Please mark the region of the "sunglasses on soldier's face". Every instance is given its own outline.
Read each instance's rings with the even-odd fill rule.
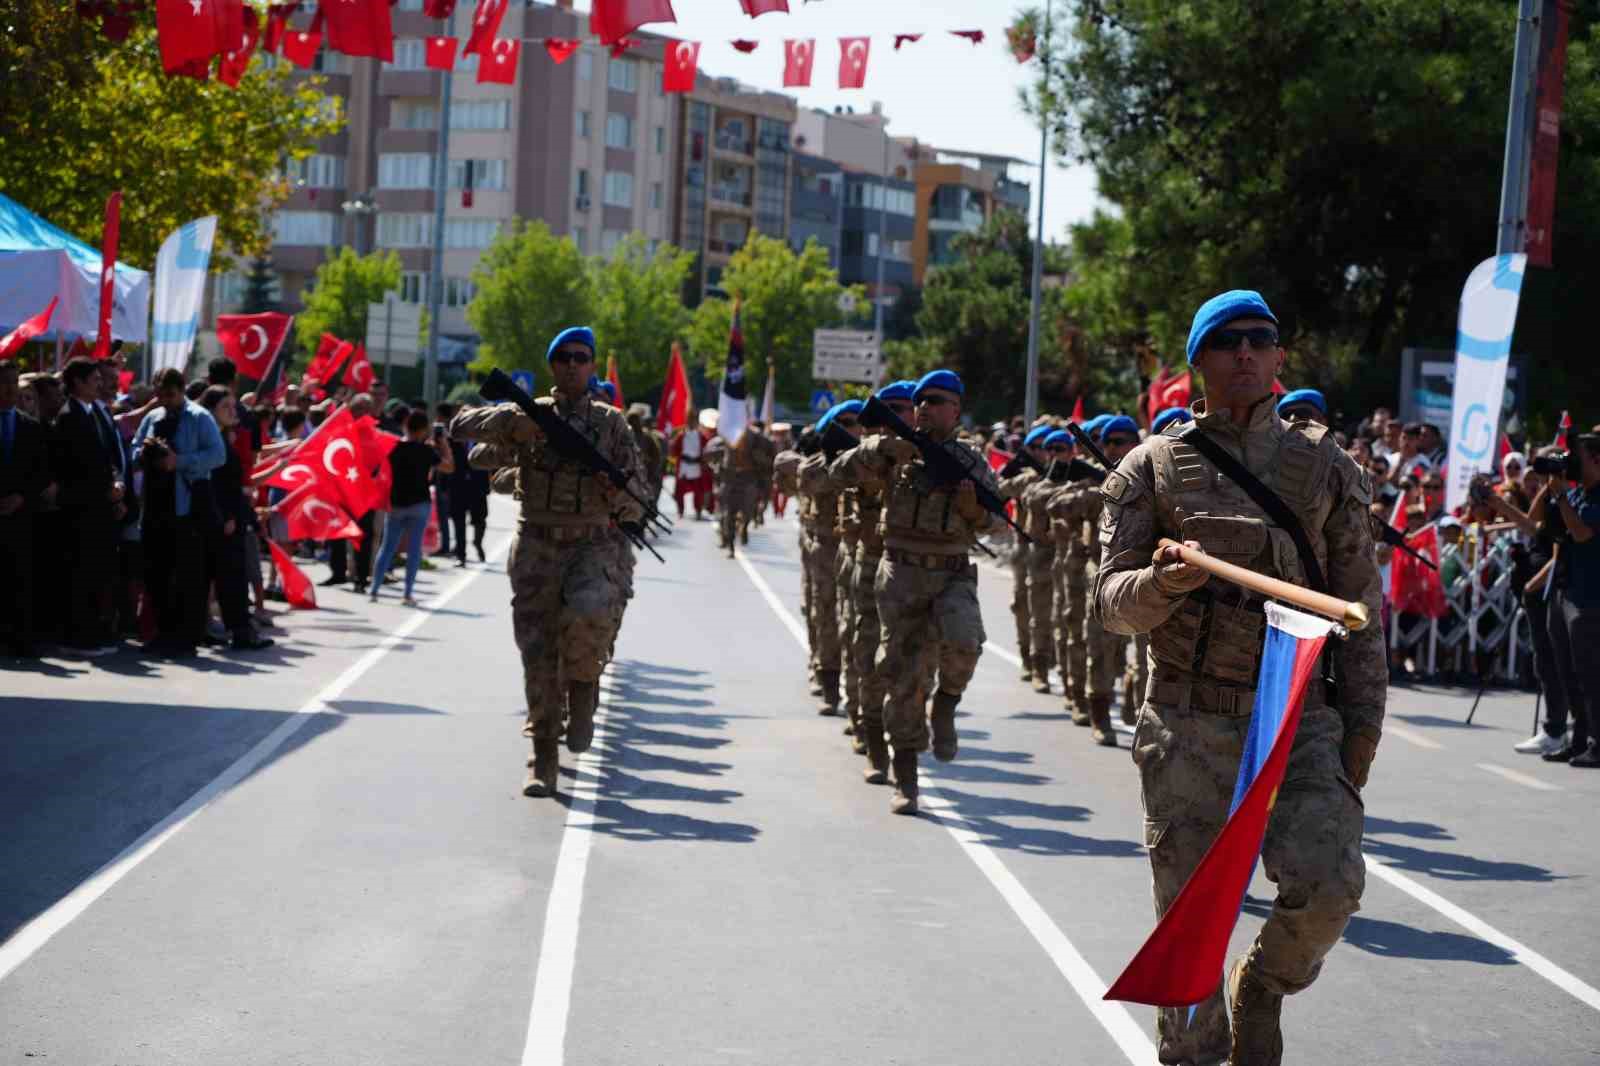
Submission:
[[[936,407],[956,403],[953,399],[949,397],[932,393],[926,393],[917,400],[918,405],[927,405],[932,407]]]
[[[839,417],[835,419],[835,423],[846,429],[852,429],[858,426],[858,420],[854,418]]]
[[[1064,454],[1070,454],[1073,450],[1071,445],[1058,444],[1049,447],[1049,451],[1053,453]]]
[[[1242,342],[1247,343],[1252,351],[1265,351],[1277,347],[1279,339],[1277,331],[1267,327],[1257,327],[1248,329],[1221,329],[1214,332],[1207,338],[1206,349],[1231,352],[1237,350]]]
[[[551,359],[552,364],[565,364],[570,363],[578,365],[588,364],[593,361],[593,353],[583,348],[565,348],[556,350]]]
[[[1134,440],[1125,436],[1115,436],[1106,438],[1103,442],[1104,445],[1110,447],[1117,447],[1130,446],[1134,444]]]

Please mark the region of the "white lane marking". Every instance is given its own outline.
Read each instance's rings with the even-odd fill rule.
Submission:
[[[0,948],[0,982],[22,964],[222,794],[231,789],[263,763],[314,715],[329,711],[328,704],[338,698],[394,648],[406,640],[432,617],[428,608],[443,608],[486,570],[477,569],[461,577],[360,658],[221,773],[53,905],[15,933]],[[496,560],[509,549],[513,536],[497,546],[489,557]]]
[[[1503,949],[1517,961],[1592,1009],[1600,1010],[1600,991],[1560,967],[1547,958],[1508,936],[1404,874],[1367,853],[1365,857],[1367,870],[1485,941]]]
[[[1515,770],[1489,763],[1477,763],[1477,767],[1511,782],[1533,789],[1541,791],[1564,791],[1561,787],[1539,779]]]
[[[521,1059],[522,1066],[562,1066],[570,1005],[586,870],[594,839],[593,827],[605,749],[605,725],[609,708],[609,692],[603,689],[595,720],[595,744],[577,759],[569,806],[551,886],[536,969],[525,1044]]]
[[[933,813],[934,819],[945,828],[998,892],[1130,1062],[1138,1066],[1153,1061],[1158,1055],[1154,1045],[1123,1004],[1103,1000],[1107,987],[1056,924],[988,846],[954,812],[948,801],[932,785],[924,787],[923,796],[947,813]],[[802,624],[780,601],[765,580],[741,554],[739,560],[762,595],[805,652],[809,651],[807,634]],[[1007,659],[1011,654],[990,644],[985,645]]]
[[[1427,750],[1442,750],[1444,745],[1418,731],[1390,721],[1385,721],[1382,728],[1382,733],[1386,736],[1392,735],[1413,745]]]
[[[991,641],[985,641],[984,648],[1014,666],[1021,667],[1021,662],[1020,656]]]

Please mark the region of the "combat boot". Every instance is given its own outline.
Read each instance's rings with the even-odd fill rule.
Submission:
[[[918,782],[918,754],[915,750],[896,749],[893,756],[893,767],[895,787],[891,803],[891,812],[895,814],[912,815],[917,814]]]
[[[1087,726],[1091,724],[1091,716],[1087,699],[1083,691],[1075,690],[1067,696],[1066,707],[1074,725],[1081,726]]]
[[[551,797],[556,795],[559,772],[559,741],[553,737],[538,737],[533,740],[533,754],[530,759],[523,787],[523,795],[534,798]]]
[[[1051,690],[1049,665],[1038,665],[1033,671],[1033,691],[1042,694],[1048,694]]]
[[[1025,683],[1032,681],[1032,668],[1031,657],[1025,650],[1020,657],[1021,663],[1020,680]]]
[[[1281,1066],[1283,1045],[1280,1023],[1282,996],[1267,990],[1253,972],[1252,964],[1259,961],[1259,946],[1252,946],[1251,952],[1233,963],[1227,982],[1227,999],[1230,1005],[1232,1040],[1228,1066]]]
[[[954,720],[955,711],[961,696],[949,694],[941,690],[934,694],[930,715],[932,730],[932,751],[936,759],[942,762],[949,762],[955,758],[958,750],[958,738]]]
[[[823,704],[819,710],[819,714],[825,716],[835,716],[839,713],[840,691],[840,670],[820,670],[818,676],[822,689],[822,696]]]
[[[568,683],[568,703],[569,717],[566,733],[566,743],[569,751],[578,755],[588,750],[592,742],[594,731],[594,715],[596,706],[597,686],[594,682],[572,682]]]
[[[822,697],[823,691],[820,679],[820,673],[813,667],[810,672],[809,682],[809,694],[814,697]]]
[[[869,764],[863,771],[864,780],[870,784],[887,784],[890,759],[886,737],[881,727],[871,728],[864,725],[859,732],[865,734],[866,757]]]
[[[1097,696],[1090,699],[1090,717],[1093,727],[1092,738],[1099,746],[1117,747],[1116,735],[1110,719],[1110,696]]]

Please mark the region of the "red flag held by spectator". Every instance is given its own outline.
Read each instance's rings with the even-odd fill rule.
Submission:
[[[52,297],[51,301],[42,312],[22,322],[13,330],[0,340],[0,360],[9,359],[28,341],[39,335],[46,329],[56,307],[59,297]]]
[[[1390,566],[1390,598],[1393,612],[1417,614],[1436,619],[1446,617],[1448,606],[1439,571],[1428,567],[1403,552],[1395,551]],[[1440,561],[1440,549],[1436,524],[1430,524],[1406,539],[1412,548],[1438,565]],[[1403,510],[1400,515],[1403,522]]]
[[[905,43],[915,43],[921,39],[922,34],[918,33],[912,34],[896,34],[894,37],[894,50],[899,51]]]
[[[674,430],[687,425],[690,392],[688,380],[679,345],[675,342],[672,348],[671,355],[660,400],[657,430],[668,435]]]
[[[376,379],[375,371],[362,344],[357,344],[354,353],[345,369],[344,382],[358,392],[365,392],[369,390]]]
[[[497,38],[501,24],[509,4],[509,0],[478,0],[474,14],[471,28],[462,54],[486,53]]]
[[[870,48],[870,37],[840,37],[839,89],[862,89],[864,85]]]
[[[275,542],[268,540],[268,545],[273,562],[281,577],[283,583],[285,598],[292,608],[301,609],[317,609],[317,604],[313,585],[309,578],[295,565],[289,555]]]
[[[374,480],[378,494],[377,506],[381,509],[389,509],[393,482],[392,469],[387,461],[390,454],[401,441],[401,437],[379,430],[376,419],[369,415],[355,421],[355,427],[361,450],[361,460],[365,468],[375,471]]]
[[[321,384],[331,381],[334,375],[353,352],[354,346],[348,342],[341,340],[329,333],[323,333],[317,351],[304,373],[306,379]]]
[[[254,8],[246,8],[242,14],[242,33],[224,52],[218,71],[218,79],[231,87],[237,87],[248,67],[255,50],[260,34],[257,16]]]
[[[693,91],[696,79],[698,54],[700,49],[700,42],[679,41],[668,50],[663,66],[662,89],[663,93],[685,93]]]
[[[282,499],[273,509],[285,519],[288,538],[295,540],[327,541],[345,539],[359,543],[363,537],[360,528],[336,501],[332,487],[320,483],[311,483],[303,486]]]
[[[102,263],[100,281],[98,334],[94,354],[95,359],[109,358],[112,338],[112,321],[115,298],[115,270],[120,228],[120,211],[122,194],[119,189],[110,195],[106,203],[102,242]]]
[[[342,0],[334,3],[323,3],[318,10],[326,13],[326,31],[329,48],[352,56],[377,58],[392,63],[394,37],[390,15],[389,0]]]
[[[605,45],[613,44],[647,23],[677,22],[670,0],[592,0],[589,28]]]
[[[789,13],[788,0],[740,0],[741,6],[745,14],[753,18],[768,13]]]
[[[810,87],[815,48],[815,39],[792,39],[785,41],[785,68],[783,82],[784,87]]]
[[[242,374],[259,381],[264,379],[286,338],[293,317],[276,311],[252,315],[218,315],[216,321],[217,335],[225,356],[232,361]]]
[[[458,39],[453,37],[428,37],[425,46],[425,65],[431,69],[449,70],[454,67],[456,53],[459,43]]]
[[[551,59],[558,65],[562,63],[578,50],[582,42],[576,39],[546,37],[543,42],[545,50]]]
[[[507,84],[514,84],[521,42],[514,39],[495,39],[489,50],[480,55],[477,79],[478,84],[492,83]]]
[[[164,70],[170,74],[184,72],[194,63],[209,64],[210,59],[220,50],[219,28],[214,0],[157,0],[156,11],[159,42]]]

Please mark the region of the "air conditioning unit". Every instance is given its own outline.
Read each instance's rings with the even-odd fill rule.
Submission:
[[[587,195],[579,195],[576,199],[576,206],[578,210],[583,211],[589,210],[591,203],[591,198]]]

